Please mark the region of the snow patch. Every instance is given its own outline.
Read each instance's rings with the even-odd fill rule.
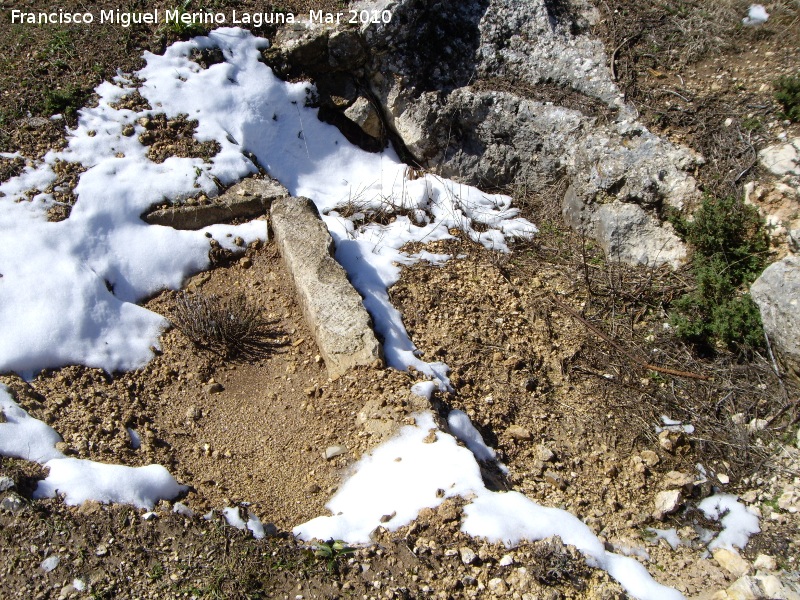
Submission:
[[[35,461],[50,469],[47,478],[40,481],[33,495],[34,498],[47,498],[62,494],[67,504],[76,505],[88,500],[129,504],[144,509],[152,509],[158,500],[174,498],[189,488],[178,484],[165,468],[159,465],[150,465],[136,468],[65,457],[54,445],[61,441],[61,436],[43,422],[33,418],[12,399],[6,386],[0,385],[0,406],[7,419],[7,423],[0,423],[0,454]]]
[[[656,539],[664,539],[670,546],[674,550],[680,546],[682,542],[675,528],[669,529],[648,528],[647,531],[653,534]]]
[[[724,529],[708,545],[708,549],[737,547],[743,550],[748,542],[751,535],[760,532],[759,520],[757,516],[749,511],[746,506],[738,502],[737,497],[731,494],[718,494],[704,499],[698,506],[708,519],[719,520]]]
[[[769,16],[764,6],[759,4],[755,4],[749,6],[748,12],[748,16],[742,19],[743,26],[755,26],[763,24],[768,20]]]
[[[339,539],[352,543],[371,543],[370,533],[379,525],[393,531],[411,522],[423,507],[436,508],[447,497],[460,496],[471,501],[463,509],[462,532],[512,546],[524,540],[534,541],[558,535],[565,543],[574,545],[585,555],[589,564],[605,569],[633,596],[642,600],[679,600],[684,598],[679,592],[656,583],[643,566],[634,559],[610,553],[585,524],[567,511],[541,506],[517,492],[492,492],[484,487],[476,457],[472,452],[458,445],[455,438],[437,428],[431,412],[416,415],[416,425],[403,427],[395,437],[379,446],[355,465],[354,471],[326,506],[333,515],[318,517],[294,528],[293,533],[305,541]],[[429,443],[431,430],[435,432],[435,442]]]
[[[486,445],[480,433],[475,427],[467,415],[462,411],[455,409],[450,411],[447,420],[451,433],[465,444],[478,460],[483,461],[491,461],[496,458],[496,454],[494,450]]]

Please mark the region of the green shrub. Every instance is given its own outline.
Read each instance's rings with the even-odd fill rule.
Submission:
[[[739,350],[756,349],[764,344],[759,310],[746,291],[765,267],[769,246],[769,240],[756,209],[733,197],[719,199],[707,196],[691,222],[679,219],[672,220],[677,230],[693,249],[692,270],[696,284],[694,289],[672,304],[671,323],[680,337],[701,345],[712,347],[717,343]]]
[[[70,86],[65,89],[56,89],[45,91],[44,108],[45,114],[51,115],[59,113],[68,116],[74,115],[84,102],[88,96],[87,92],[76,86]]]
[[[775,82],[775,98],[782,106],[786,117],[793,122],[800,122],[800,73],[796,76],[788,76],[782,77]]]

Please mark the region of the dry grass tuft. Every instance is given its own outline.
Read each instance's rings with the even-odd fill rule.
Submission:
[[[566,546],[560,538],[556,536],[533,544],[532,550],[533,560],[530,566],[530,572],[535,579],[544,585],[556,585],[564,582],[568,582],[578,589],[583,589],[590,574],[590,569],[587,565],[584,557],[572,546]]]
[[[199,293],[191,294],[184,292],[177,296],[173,313],[173,323],[197,346],[214,352],[227,359],[236,358],[253,358],[264,354],[279,344],[277,340],[278,332],[270,330],[269,326],[274,323],[261,317],[261,309],[249,303],[245,295],[240,294],[228,299]]]

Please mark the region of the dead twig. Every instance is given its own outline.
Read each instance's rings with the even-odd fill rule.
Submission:
[[[604,332],[592,324],[571,308],[554,297],[550,296],[551,301],[575,319],[579,321],[588,329],[607,342],[628,358],[643,368],[665,374],[682,377],[707,381],[711,381],[710,377],[686,371],[657,366],[647,362],[629,352],[616,342]]]

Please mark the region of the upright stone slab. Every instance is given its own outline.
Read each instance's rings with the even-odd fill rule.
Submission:
[[[308,324],[313,333],[331,378],[336,378],[355,366],[371,364],[382,357],[381,347],[374,334],[370,317],[363,305],[361,297],[348,281],[345,271],[333,257],[333,241],[314,204],[308,198],[288,197],[274,200],[271,209],[272,228],[285,263],[293,279]]]

